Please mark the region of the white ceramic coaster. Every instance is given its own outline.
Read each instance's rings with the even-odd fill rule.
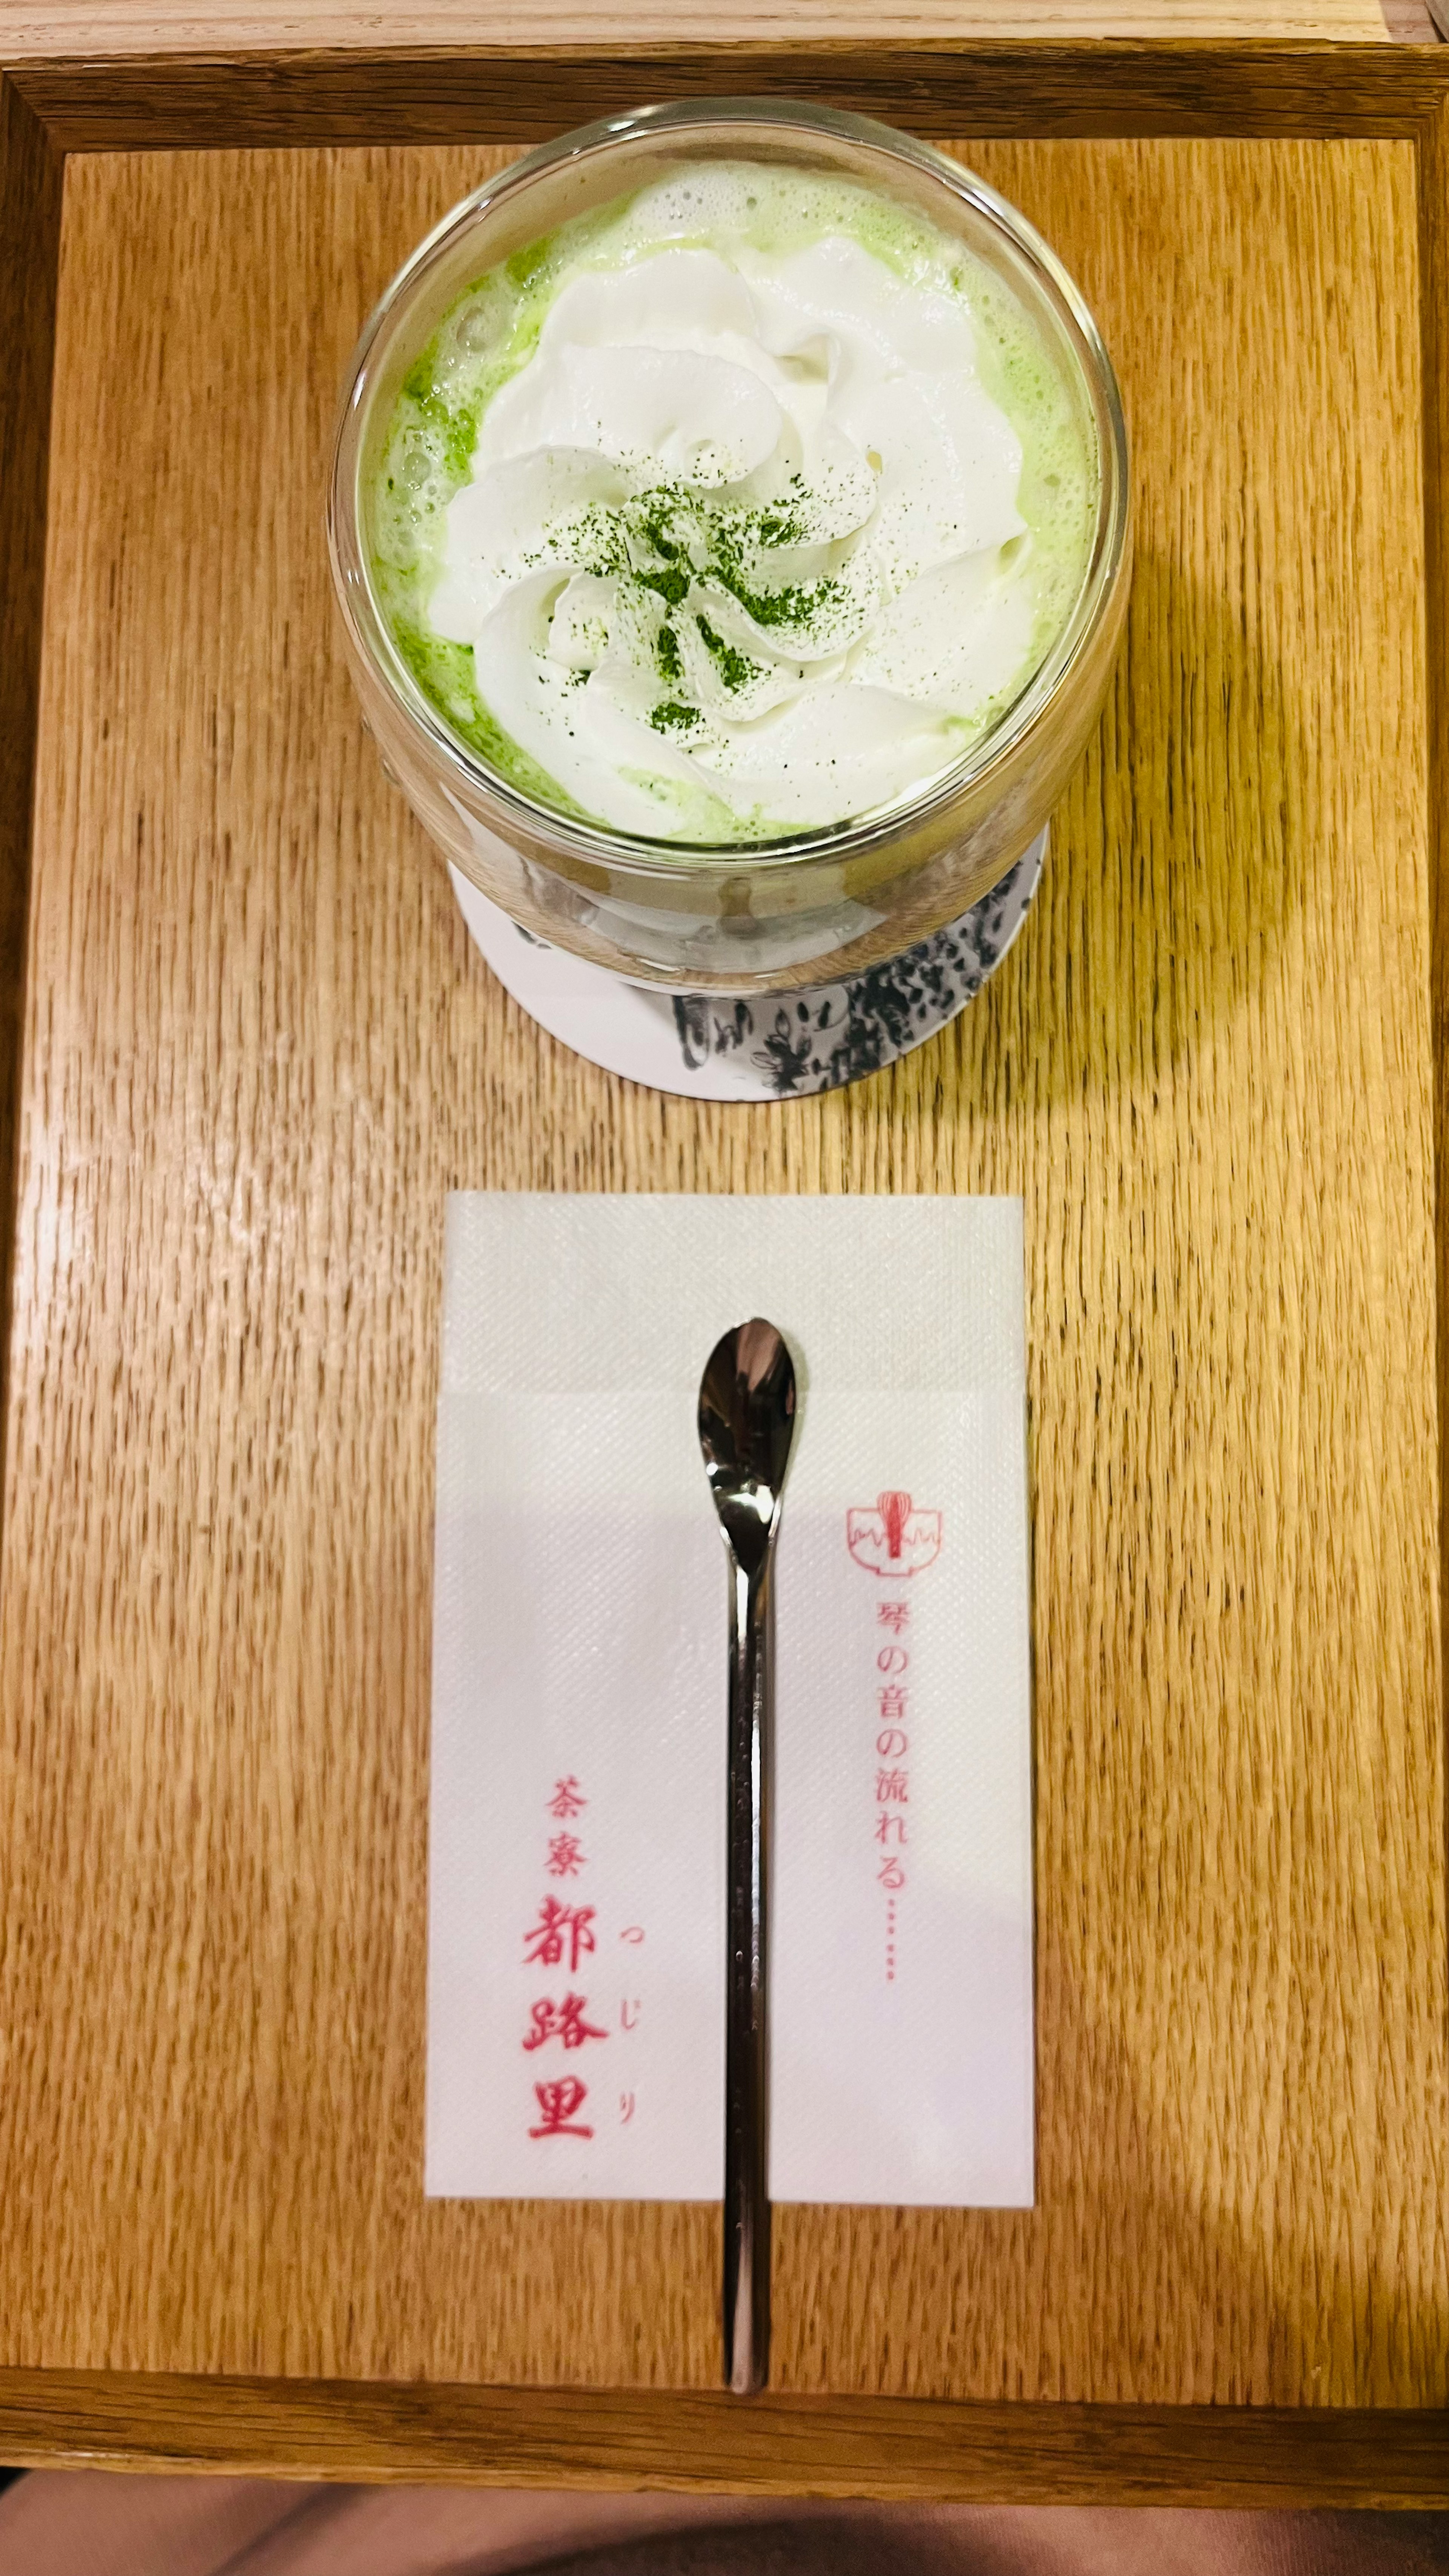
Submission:
[[[850,980],[740,999],[717,994],[676,994],[632,984],[531,936],[452,868],[456,896],[474,942],[514,999],[555,1038],[606,1070],[656,1089],[705,1100],[760,1101],[819,1093],[876,1072],[930,1038],[970,1002],[1009,950],[1029,909],[1043,865],[1048,834],[1044,830],[997,886],[959,919],[902,954]]]

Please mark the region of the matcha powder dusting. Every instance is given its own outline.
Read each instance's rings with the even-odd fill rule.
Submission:
[[[462,296],[402,388],[371,507],[375,579],[398,646],[458,737],[532,797],[635,835],[705,845],[775,838],[890,808],[945,772],[1020,693],[1070,612],[1085,568],[1094,476],[1069,400],[1028,318],[1000,282],[922,218],[852,183],[748,164],[701,164],[563,229]]]

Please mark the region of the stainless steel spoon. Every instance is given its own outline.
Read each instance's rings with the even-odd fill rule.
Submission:
[[[729,1561],[731,1602],[728,1732],[726,2117],[723,2290],[725,2380],[733,2392],[746,2395],[764,2387],[769,2372],[770,2210],[768,2195],[767,1927],[774,1700],[772,1559],[795,1420],[795,1378],[788,1350],[776,1327],[756,1317],[725,1334],[710,1355],[699,1390],[698,1425],[700,1445]]]

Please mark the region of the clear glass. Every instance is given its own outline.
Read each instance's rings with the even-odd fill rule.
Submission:
[[[785,989],[862,972],[957,917],[997,882],[1041,828],[1079,757],[1100,710],[1125,611],[1130,551],[1127,445],[1116,375],[1083,298],[1045,243],[1005,201],[944,155],[879,123],[802,103],[720,99],[644,111],[583,128],[531,154],[479,188],[423,242],[383,296],[356,349],[336,436],[328,520],[332,564],[358,693],[387,767],[445,856],[530,933],[639,983],[736,994]],[[1078,598],[1054,646],[1019,698],[954,768],[887,814],[776,841],[700,848],[629,836],[538,804],[454,738],[396,650],[372,586],[366,498],[403,379],[459,295],[485,272],[576,216],[644,186],[684,160],[764,160],[849,178],[923,213],[1006,281],[1035,323],[1062,376],[1096,470],[1096,517]]]

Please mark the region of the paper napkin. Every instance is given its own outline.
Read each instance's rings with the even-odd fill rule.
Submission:
[[[1033,2199],[1033,2067],[1029,1602],[1021,1202],[1001,1199],[530,1195],[456,1194],[448,1206],[438,1449],[431,1804],[427,2191],[446,2196],[717,2198],[722,2190],[727,1567],[695,1436],[698,1380],[718,1335],[756,1313],[784,1331],[795,1361],[801,1404],[777,1553],[777,1759],[771,1959],[771,2193],[779,2201],[1020,2206]]]

